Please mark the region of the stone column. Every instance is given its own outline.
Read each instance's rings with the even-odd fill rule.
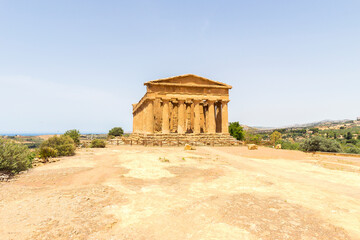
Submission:
[[[139,132],[142,133],[144,132],[144,120],[143,122],[144,116],[144,110],[142,105],[139,110]]]
[[[194,120],[195,122],[194,118],[195,112],[194,106],[194,102],[192,101],[190,105],[190,110],[191,108],[190,113],[191,113],[190,116],[191,127],[189,128],[193,131],[191,132],[194,132]]]
[[[135,117],[135,132],[139,132],[139,124],[138,126],[139,118],[139,113],[137,109]]]
[[[204,105],[200,103],[200,132],[203,133],[205,132],[205,116]]]
[[[228,102],[230,101],[224,101],[220,102],[222,103],[222,133],[227,134],[229,133],[228,128]]]
[[[169,126],[169,100],[167,99],[163,99],[163,104],[162,121],[162,132],[163,134],[167,134],[170,133]]]
[[[149,133],[154,133],[154,101],[151,99],[149,99],[146,113],[146,132]]]
[[[185,116],[186,112],[185,109],[185,105],[184,100],[179,100],[178,103],[178,131],[176,131],[180,134],[184,134],[186,130],[185,123]]]
[[[198,134],[199,132],[200,134],[200,100],[194,100],[194,114],[195,112],[194,121],[194,133]]]
[[[191,104],[186,104],[186,132],[190,130],[191,130],[191,113],[192,115],[191,110]],[[188,103],[187,101],[186,103]]]
[[[208,125],[209,119],[208,121],[209,118],[209,114],[208,107],[206,104],[204,111],[205,109],[205,133],[208,133],[209,126],[208,128],[209,123]]]
[[[208,100],[208,109],[209,113],[208,118],[208,133],[216,133],[215,115],[215,110],[214,101],[210,100]]]
[[[222,122],[221,124],[222,120],[222,106],[221,102],[217,102],[216,105],[216,131],[217,133],[221,133],[222,131]]]
[[[135,127],[136,121],[136,115],[137,114],[133,113],[133,133],[135,133],[136,129],[136,125]]]

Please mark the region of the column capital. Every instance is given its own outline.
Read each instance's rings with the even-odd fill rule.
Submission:
[[[201,101],[202,100],[196,99],[191,100],[195,103],[200,103]]]
[[[185,103],[186,100],[184,99],[178,99],[178,102],[182,104]]]
[[[220,100],[221,103],[226,104],[230,102],[230,100]]]

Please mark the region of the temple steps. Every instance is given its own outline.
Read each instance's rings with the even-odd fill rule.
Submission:
[[[228,134],[217,133],[215,134],[204,133],[196,134],[192,133],[188,134],[179,134],[175,133],[163,134],[153,133],[155,134],[149,134],[133,133],[128,138],[124,140],[125,144],[130,144],[152,146],[181,146],[187,144],[198,146],[236,146],[242,144],[237,140]]]

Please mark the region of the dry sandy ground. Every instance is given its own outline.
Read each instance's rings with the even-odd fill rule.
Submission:
[[[20,176],[14,181],[0,184],[0,239],[166,239],[225,239],[270,239],[333,239],[360,239],[360,159],[329,156],[315,156],[299,152],[261,148],[257,151],[250,151],[243,147],[220,148],[200,147],[194,151],[185,151],[181,148],[157,148],[137,146],[116,146],[105,149],[81,149],[76,156],[62,159],[61,161],[36,168]]]

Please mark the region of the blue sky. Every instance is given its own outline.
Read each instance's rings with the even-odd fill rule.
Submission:
[[[155,79],[191,73],[229,84],[234,86],[230,93],[229,120],[252,126],[269,126],[274,127],[330,119],[353,119],[360,115],[360,1],[305,0],[299,1],[256,0],[252,1],[198,1],[194,0],[168,1],[84,1],[76,0],[40,1],[0,0],[0,99],[1,103],[0,132],[62,132],[68,129],[76,128],[83,132],[106,132],[114,126],[121,126],[129,132],[132,128],[131,104],[137,102],[145,92],[144,82]]]

